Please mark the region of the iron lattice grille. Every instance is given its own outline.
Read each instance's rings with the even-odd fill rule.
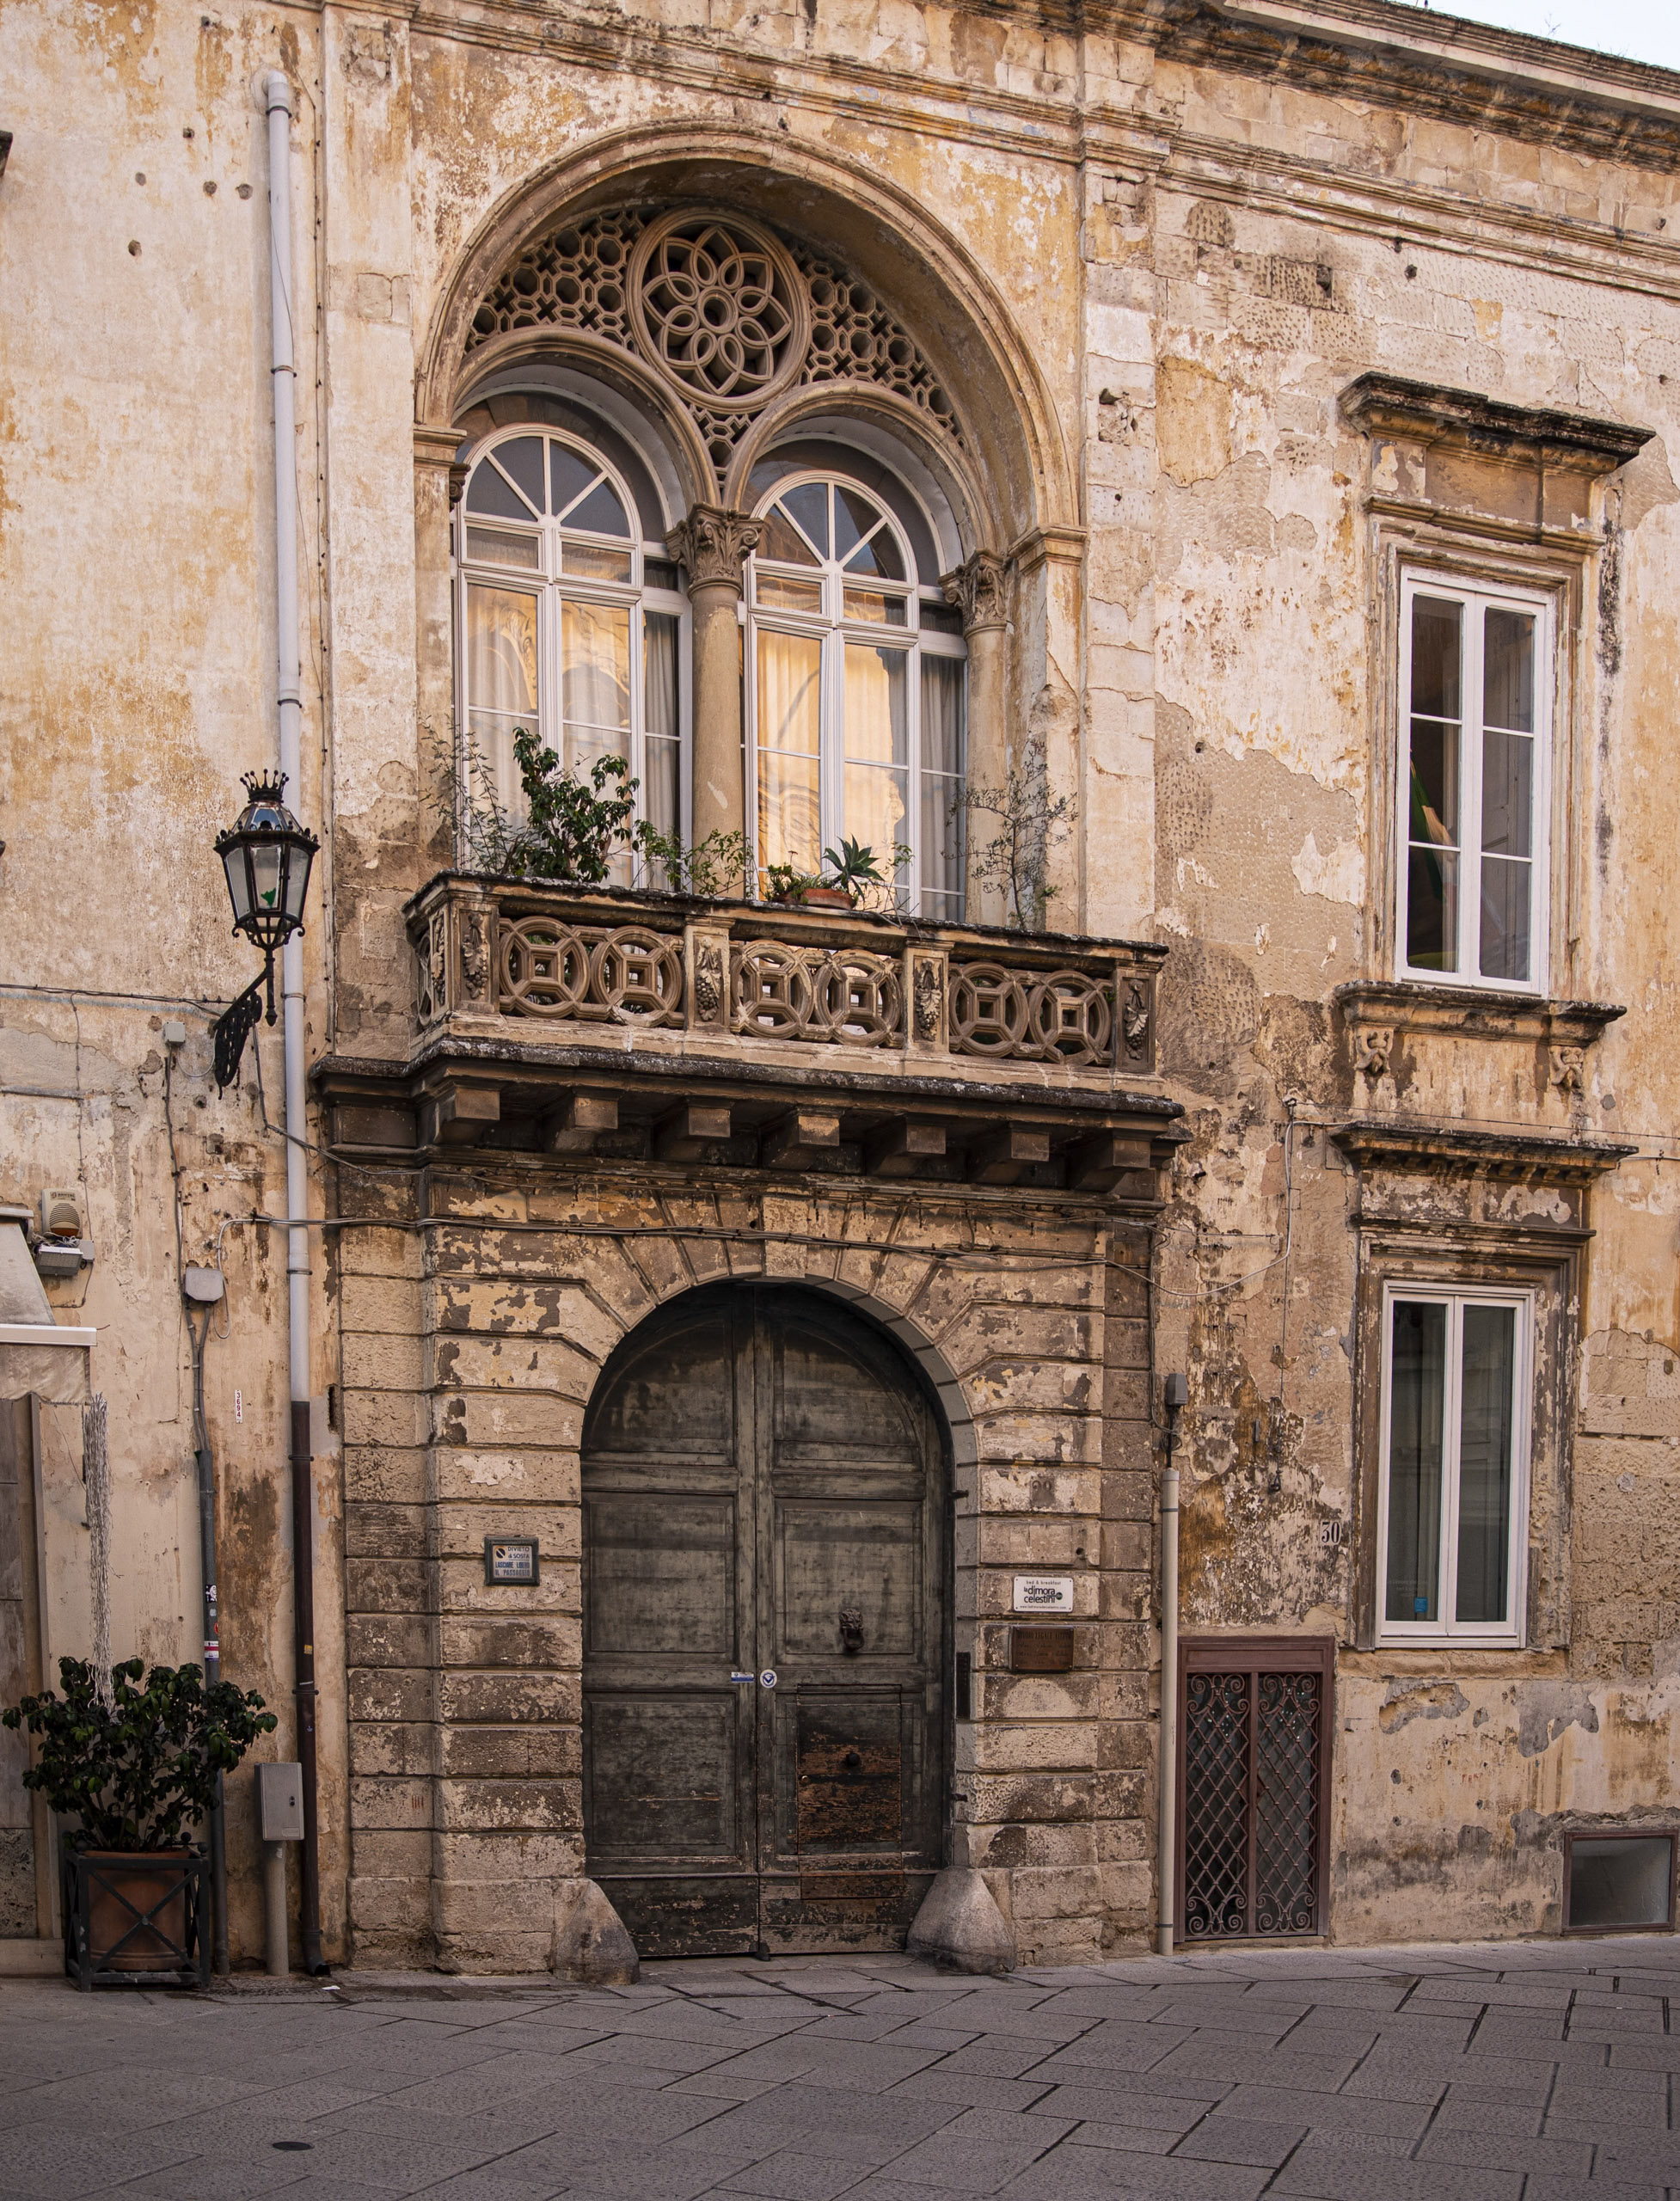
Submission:
[[[1319,1744],[1322,1690],[1321,1678],[1315,1673],[1270,1673],[1259,1676],[1256,1707],[1254,1840],[1254,1931],[1265,1936],[1313,1934],[1317,1927]]]
[[[1184,1680],[1181,1934],[1185,1940],[1310,1936],[1321,1930],[1324,1726],[1329,1669],[1282,1668],[1273,1650],[1254,1652],[1252,1664],[1238,1665],[1243,1652],[1188,1667]]]
[[[1246,1673],[1193,1673],[1186,1677],[1184,1932],[1188,1939],[1242,1935],[1248,1932],[1251,1677]]]

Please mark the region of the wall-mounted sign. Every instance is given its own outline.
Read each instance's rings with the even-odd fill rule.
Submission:
[[[539,1581],[539,1541],[534,1536],[495,1537],[487,1536],[484,1540],[485,1579],[487,1585],[535,1586]]]
[[[1076,1631],[1072,1628],[1019,1625],[1010,1628],[1009,1668],[1015,1673],[1067,1673],[1073,1670]]]
[[[1074,1579],[1068,1575],[1016,1575],[1014,1579],[1013,1609],[1016,1613],[1071,1613],[1074,1609]]]

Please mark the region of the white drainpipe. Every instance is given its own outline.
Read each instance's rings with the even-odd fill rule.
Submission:
[[[1179,1595],[1179,1475],[1174,1456],[1179,1416],[1188,1395],[1185,1376],[1176,1372],[1166,1377],[1163,1398],[1168,1418],[1166,1456],[1161,1498],[1161,1656],[1158,1824],[1158,1904],[1156,1946],[1159,1953],[1170,1956],[1174,1953],[1176,1874],[1176,1826]]]
[[[302,1763],[304,1817],[301,1936],[305,1971],[321,1971],[319,1917],[313,1618],[313,1514],[310,1432],[310,1275],[306,1153],[304,996],[302,941],[295,934],[282,949],[290,1396],[299,1757]],[[297,527],[296,385],[291,255],[291,98],[288,78],[278,70],[267,75],[265,89],[268,124],[276,592],[279,762],[292,805],[301,811],[301,680]]]

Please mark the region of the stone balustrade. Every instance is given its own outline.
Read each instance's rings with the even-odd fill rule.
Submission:
[[[490,1024],[524,1043],[547,1034],[576,1042],[605,1028],[659,1049],[706,1042],[706,1051],[829,1049],[837,1058],[871,1056],[877,1070],[893,1056],[959,1076],[1027,1072],[1088,1084],[1154,1074],[1156,977],[1166,951],[1157,946],[923,923],[862,911],[707,901],[443,874],[415,896],[406,913],[417,962],[417,1006],[422,1036],[443,1026],[456,1034]]]

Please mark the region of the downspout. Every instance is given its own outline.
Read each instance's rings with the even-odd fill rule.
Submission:
[[[1161,1497],[1161,1656],[1157,1872],[1159,1893],[1156,1935],[1156,1953],[1169,1956],[1174,1953],[1176,1879],[1176,1828],[1179,1591],[1179,1476],[1174,1457],[1179,1417],[1187,1400],[1187,1382],[1182,1373],[1172,1373],[1164,1381],[1164,1402],[1167,1416],[1166,1453]]]
[[[290,1398],[290,1462],[292,1506],[297,1726],[304,1812],[300,1934],[304,1969],[311,1975],[326,1970],[321,1955],[313,1576],[313,1519],[310,1399],[310,1274],[305,1144],[304,1001],[302,943],[295,933],[282,948],[282,970]],[[291,93],[288,78],[278,70],[267,76],[266,94],[269,141],[272,359],[274,449],[276,604],[279,763],[296,803],[301,796],[301,677],[297,576],[295,405],[291,263]]]

